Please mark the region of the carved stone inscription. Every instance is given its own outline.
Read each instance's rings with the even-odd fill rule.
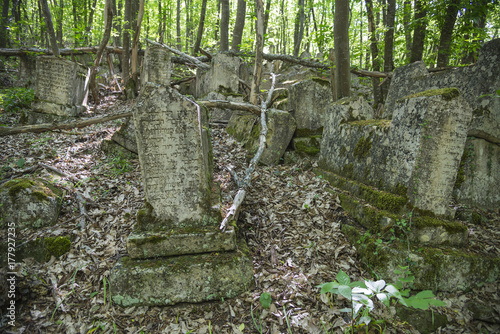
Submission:
[[[157,46],[150,46],[146,51],[143,64],[143,69],[141,75],[141,85],[144,86],[146,82],[150,82],[160,84],[164,84],[168,85],[170,82],[170,74],[171,68],[170,53],[167,49]]]
[[[134,111],[134,119],[136,130],[139,156],[147,203],[152,205],[156,216],[162,219],[180,223],[187,220],[201,220],[206,213],[209,189],[205,162],[207,150],[203,148],[201,118],[195,105],[178,93],[169,88],[162,86],[158,87],[148,84],[144,88],[137,106]]]
[[[464,149],[468,128],[472,115],[472,110],[462,97],[457,97],[447,102],[440,94],[426,99],[418,101],[409,101],[409,104],[416,103],[426,109],[424,122],[421,124],[422,132],[420,139],[419,152],[412,176],[412,188],[417,192],[410,192],[414,204],[422,209],[431,211],[439,215],[450,215],[448,208],[460,161]]]

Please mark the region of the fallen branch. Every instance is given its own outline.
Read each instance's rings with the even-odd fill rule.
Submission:
[[[249,103],[239,102],[233,102],[222,100],[209,100],[205,101],[197,101],[197,103],[203,105],[208,108],[214,107],[215,108],[222,108],[227,109],[247,111],[260,116],[261,114],[261,110],[259,107]]]
[[[268,92],[268,96],[266,100],[261,103],[261,124],[260,141],[258,149],[245,172],[245,176],[241,181],[237,178],[234,180],[238,183],[239,189],[234,199],[231,207],[229,208],[225,218],[221,223],[220,228],[221,230],[225,230],[228,222],[236,219],[237,221],[241,205],[246,195],[246,190],[250,187],[253,173],[264,151],[268,129],[266,121],[266,116],[267,108],[271,101],[276,81],[276,77],[274,73],[271,73],[272,79],[272,86]]]
[[[106,116],[97,117],[69,122],[56,124],[52,123],[46,123],[34,125],[30,125],[13,127],[0,127],[0,137],[10,135],[24,133],[38,133],[62,129],[67,129],[80,128],[95,124],[101,123],[117,119],[124,118],[132,116],[132,112],[124,112],[122,113]]]
[[[204,69],[210,69],[210,65],[205,64],[201,62],[201,61],[178,50],[170,47],[162,43],[158,43],[148,39],[144,39],[148,42],[154,45],[156,45],[167,49],[171,52],[176,54],[182,58],[188,60],[186,61],[191,62],[198,67]]]

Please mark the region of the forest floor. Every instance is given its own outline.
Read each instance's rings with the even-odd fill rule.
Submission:
[[[320,295],[319,284],[332,281],[341,269],[353,280],[372,279],[360,266],[356,251],[340,230],[341,224],[352,218],[343,210],[333,188],[311,172],[313,162],[257,168],[253,176],[253,184],[245,200],[239,220],[240,235],[248,244],[253,261],[255,286],[239,297],[198,304],[188,304],[165,307],[142,307],[122,308],[109,302],[114,289],[107,278],[119,257],[126,255],[126,240],[135,222],[135,213],[143,206],[144,200],[138,159],[128,161],[122,157],[107,156],[100,148],[102,140],[110,137],[120,127],[120,121],[113,121],[76,130],[0,137],[0,179],[22,174],[23,170],[41,163],[54,167],[72,177],[63,177],[46,168],[37,171],[38,175],[51,179],[66,191],[58,224],[40,231],[18,230],[18,238],[26,240],[34,237],[68,235],[74,238],[70,252],[57,259],[42,264],[29,260],[18,264],[18,294],[16,328],[9,327],[3,314],[0,333],[229,333],[344,333],[350,317],[339,310],[348,306],[347,300]],[[450,324],[438,333],[499,333],[500,326],[474,320],[465,306],[467,302],[484,301],[498,310],[500,306],[499,285],[498,281],[466,293],[438,294],[437,298],[447,302],[448,308],[436,308],[434,312],[446,314]],[[212,127],[216,181],[221,183],[223,208],[228,209],[237,190],[225,166],[231,165],[241,174],[246,165],[244,150],[220,127]],[[394,307],[389,308],[375,303],[374,318],[384,321],[370,327],[369,333],[419,333],[416,329],[396,318]],[[492,216],[489,224],[471,231],[470,240],[484,247],[490,247],[493,254],[500,255],[500,219]],[[113,113],[128,108],[128,104],[109,98],[91,116]],[[80,215],[76,191],[84,196],[89,217],[83,222],[74,218]],[[260,295],[265,292],[272,294],[272,303],[270,309],[263,309],[259,301]],[[18,116],[3,112],[0,116],[2,124],[14,125]],[[20,158],[26,161],[21,169],[17,164]],[[0,231],[4,240],[6,231]],[[358,332],[366,333],[364,326]]]

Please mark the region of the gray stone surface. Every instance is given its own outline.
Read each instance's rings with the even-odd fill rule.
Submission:
[[[134,123],[132,118],[127,118],[118,131],[114,133],[111,139],[118,144],[128,150],[137,154],[138,153],[136,136]]]
[[[486,209],[497,210],[500,206],[500,192],[499,188],[500,182],[500,146],[479,138],[469,137],[467,141],[462,162],[463,162],[458,177],[463,179],[458,181],[459,187],[455,191],[455,195],[459,202],[472,206],[480,207]]]
[[[449,210],[450,201],[472,114],[472,110],[455,89],[429,91],[421,96],[412,96],[399,100],[396,105],[392,121],[386,120],[374,120],[342,122],[357,110],[352,101],[345,104],[337,103],[328,114],[322,141],[319,162],[321,168],[391,192],[403,187],[407,189],[407,195],[415,206],[442,216],[453,216],[453,212]]]
[[[34,229],[52,225],[56,223],[60,212],[61,194],[55,187],[48,187],[48,183],[43,182],[42,180],[25,178],[18,178],[7,182],[0,186],[0,228],[6,228],[9,223],[13,223],[16,229],[30,228]]]
[[[480,52],[476,65],[451,70],[445,72],[429,73],[422,61],[398,68],[394,72],[385,107],[383,118],[392,118],[397,100],[405,96],[432,89],[451,87],[457,88],[465,100],[471,107],[475,116],[469,130],[472,135],[483,138],[494,143],[500,143],[500,99],[496,98],[496,90],[500,89],[500,39],[496,39],[484,44]]]
[[[247,143],[251,136],[252,130],[258,121],[259,117],[252,113],[246,112],[234,111],[230,119],[226,128],[226,131],[236,139],[236,140],[244,145]]]
[[[233,252],[221,252],[216,255],[212,254],[187,255],[145,260],[134,260],[128,257],[121,258],[111,272],[110,279],[113,288],[112,298],[115,303],[123,307],[136,306],[154,306],[171,305],[182,302],[195,303],[234,297],[250,289],[253,283],[253,270],[250,256],[238,250]]]
[[[152,258],[160,256],[172,256],[186,254],[191,254],[226,251],[230,251],[236,249],[236,242],[234,230],[230,229],[222,233],[219,231],[218,226],[206,228],[191,228],[187,230],[178,229],[169,233],[161,232],[134,232],[127,238],[127,250],[130,257],[135,259],[142,258]]]
[[[230,109],[216,108],[210,108],[209,112],[209,116],[210,122],[223,123],[228,123],[235,110]],[[205,96],[200,99],[205,100],[214,100],[221,101],[240,102],[244,102],[243,95],[235,94],[224,94],[217,92],[210,92]]]
[[[196,93],[195,97],[198,98],[214,91],[225,93],[238,93],[239,89],[240,70],[241,72],[244,65],[241,58],[233,56],[223,53],[219,53],[213,57],[210,70],[205,70],[197,69],[196,87]]]
[[[36,72],[35,97],[32,103],[32,107],[35,112],[45,113],[68,117],[69,116],[75,116],[82,112],[85,108],[82,104],[85,97],[84,87],[88,71],[80,65],[71,61],[65,59],[48,56],[38,56],[36,63]]]
[[[301,132],[307,135],[321,134],[323,129],[325,113],[328,107],[332,102],[332,94],[329,81],[317,78],[307,80],[302,81],[292,85],[289,89],[288,100],[288,107],[296,121],[297,130],[298,136],[302,137]]]
[[[16,86],[31,88],[34,88],[35,84],[36,72],[36,56],[28,55],[24,54],[19,56],[19,60],[18,77],[16,82]]]
[[[165,48],[155,45],[151,45],[146,49],[143,61],[143,65],[141,73],[141,87],[144,87],[145,83],[149,82],[166,85],[170,85],[171,67],[171,53]]]
[[[266,146],[259,162],[264,165],[273,165],[278,164],[280,160],[283,156],[292,138],[295,131],[296,125],[295,119],[287,112],[275,109],[269,109],[266,114],[266,116],[268,131],[266,138]],[[249,157],[253,157],[258,148],[260,140],[259,135],[261,130],[260,119],[253,128],[249,140],[246,142],[245,147],[248,151]]]

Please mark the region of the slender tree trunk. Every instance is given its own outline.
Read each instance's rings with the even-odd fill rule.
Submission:
[[[39,0],[41,1],[41,5],[45,20],[47,29],[50,37],[50,40],[51,46],[54,56],[59,57],[59,49],[57,43],[57,41],[54,29],[50,10],[48,5],[47,0]]]
[[[273,0],[267,0],[264,15],[264,32],[263,30],[264,35],[266,35],[268,26],[270,12],[271,2]]]
[[[361,50],[359,60],[359,67],[362,68],[363,58],[363,50],[364,48],[362,46],[364,45],[363,40],[363,20],[364,22],[363,15],[363,5],[361,2],[360,7],[360,40],[359,44],[361,47]]]
[[[335,5],[334,28],[335,61],[335,86],[337,98],[339,99],[350,96],[350,63],[349,40],[349,0],[337,0]]]
[[[384,72],[392,72],[394,68],[393,54],[394,34],[395,19],[396,7],[396,0],[388,0],[387,12],[386,17],[386,28],[387,28],[384,40]],[[390,78],[388,78],[381,87],[384,100],[387,95],[389,89],[390,83]]]
[[[214,33],[214,37],[215,41],[218,41],[219,39],[219,35],[218,35],[220,27],[220,23],[221,7],[221,0],[217,0],[217,17],[215,25]]]
[[[412,11],[411,1],[407,0],[405,0],[404,3],[404,8],[403,23],[405,34],[405,61],[409,61],[410,59],[412,42],[411,37],[410,20],[411,22],[411,9]]]
[[[298,0],[298,10],[295,21],[294,38],[294,48],[293,55],[296,57],[300,56],[299,55],[301,42],[303,37],[304,25],[304,0]]]
[[[91,46],[92,44],[91,32],[92,30],[93,20],[96,6],[97,0],[94,0],[93,4],[90,9],[89,18],[88,25],[87,23],[86,30],[86,35],[85,37],[86,45]],[[90,4],[90,0],[89,0],[89,4]]]
[[[373,4],[372,0],[366,0],[367,13],[368,19],[368,25],[370,37],[370,47],[372,59],[372,71],[380,71],[380,61],[378,55],[378,50],[376,32],[376,27],[374,15],[373,10]],[[381,79],[373,77],[372,79],[374,98],[375,105],[379,105],[382,101],[382,92],[379,85]]]
[[[251,87],[251,91],[249,99],[249,102],[255,105],[259,104],[258,103],[258,94],[261,81],[262,73],[263,49],[263,29],[264,9],[262,0],[255,0],[255,9],[257,18],[256,23],[256,51],[253,80]]]
[[[139,10],[136,22],[136,25],[134,33],[132,45],[131,66],[132,77],[135,82],[137,87],[139,71],[138,73],[138,45],[141,28],[144,12],[145,0],[140,0]]]
[[[206,11],[207,0],[203,0],[202,2],[202,6],[200,15],[200,19],[198,28],[197,37],[193,51],[193,55],[196,56],[196,55],[199,51],[202,39],[204,28],[205,19]]]
[[[410,63],[422,60],[423,54],[427,21],[426,23],[426,18],[427,12],[425,6],[424,0],[415,0],[414,6],[415,12],[414,20],[416,23],[413,36],[413,41],[412,45]]]
[[[221,0],[221,13],[220,36],[220,50],[221,52],[228,51],[229,49],[228,33],[229,27],[229,19],[230,15],[229,4],[229,0]]]
[[[64,1],[60,0],[60,4],[57,11],[56,21],[57,23],[57,38],[58,44],[60,48],[63,48],[63,21],[64,5]]]
[[[488,10],[487,4],[491,1],[487,0],[481,0],[476,2],[471,3],[473,7],[468,10],[469,12],[465,20],[470,22],[475,31],[484,31],[486,25],[486,21]],[[461,63],[464,64],[471,64],[475,62],[477,58],[479,49],[468,50],[466,50],[465,54],[462,58]],[[472,45],[478,42],[478,35],[476,32],[471,34],[472,36],[468,34],[469,39],[473,39]],[[494,34],[492,39],[496,39],[497,35],[498,27]]]
[[[180,23],[181,13],[181,0],[177,0],[177,9],[176,24],[177,42],[177,49],[180,51],[182,51],[181,29]]]
[[[112,22],[113,16],[111,0],[106,0],[104,13],[105,17],[105,29],[101,43],[99,48],[96,54],[94,65],[91,70],[90,77],[90,85],[95,104],[96,106],[100,104],[99,90],[95,81],[98,67],[99,67],[104,50],[109,41],[111,32]]]
[[[244,26],[245,22],[246,6],[246,0],[238,0],[237,8],[237,12],[236,19],[233,31],[233,35],[231,49],[234,51],[239,51],[242,40]]]
[[[185,46],[186,44],[186,53],[190,53],[189,52],[190,47],[192,47],[192,37],[191,39],[192,31],[191,12],[191,1],[189,0],[185,0],[186,8],[186,36],[185,34],[186,41]]]
[[[131,4],[132,0],[125,0],[124,16],[123,35],[123,43],[122,66],[122,81],[125,86],[130,76],[130,38],[131,16]]]
[[[9,5],[10,1],[8,0],[3,0],[2,11],[2,19],[0,27],[0,48],[5,48],[7,47],[8,37],[8,33],[7,29],[8,19]]]
[[[454,26],[456,21],[459,8],[461,0],[450,0],[447,6],[444,22],[441,31],[440,40],[438,50],[437,63],[437,67],[445,67],[448,65],[450,53],[450,49]]]

